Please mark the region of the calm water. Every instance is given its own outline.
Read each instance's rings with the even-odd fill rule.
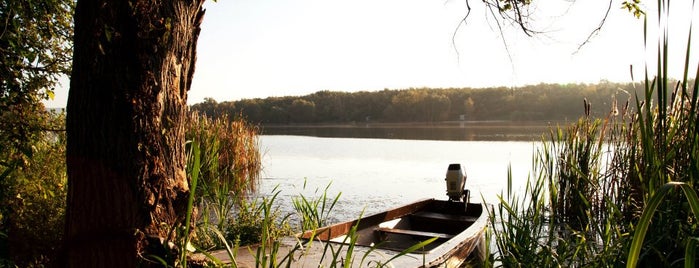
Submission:
[[[366,215],[423,198],[447,199],[444,179],[447,167],[451,163],[460,163],[466,170],[467,178],[466,187],[472,191],[472,200],[479,201],[482,195],[487,202],[493,203],[497,201],[497,194],[506,191],[508,164],[512,166],[515,189],[523,185],[531,168],[533,151],[536,144],[530,141],[469,141],[351,138],[336,138],[283,135],[262,135],[260,139],[260,146],[263,152],[263,169],[260,194],[269,194],[275,186],[280,190],[278,203],[283,211],[291,212],[291,197],[301,193],[308,197],[319,195],[331,183],[328,193],[333,197],[341,191],[340,201],[334,210],[333,221],[341,221],[357,217],[363,209]]]
[[[528,122],[493,121],[450,121],[452,122],[430,123],[363,123],[339,125],[315,125],[311,126],[299,125],[265,126],[263,130],[266,134],[281,135],[296,135],[322,137],[343,137],[366,138],[425,140],[481,141],[539,141],[542,133],[547,132],[550,127],[566,123],[562,122],[534,121]]]

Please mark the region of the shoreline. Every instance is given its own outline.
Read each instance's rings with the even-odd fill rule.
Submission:
[[[306,136],[328,138],[363,138],[386,139],[421,140],[475,141],[540,141],[542,137],[552,129],[565,122],[533,121],[522,122],[516,121],[451,121],[435,123],[387,123],[305,124],[276,124],[260,125],[260,135],[275,135]]]

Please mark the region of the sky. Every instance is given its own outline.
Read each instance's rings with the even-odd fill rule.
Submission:
[[[205,4],[206,12],[198,45],[196,68],[193,83],[188,95],[188,104],[200,103],[205,98],[212,98],[219,102],[273,96],[300,96],[323,90],[344,91],[369,91],[425,87],[441,88],[452,87],[513,87],[542,83],[597,83],[601,81],[631,82],[630,65],[636,82],[642,78],[646,59],[655,59],[656,41],[651,41],[644,50],[643,22],[621,8],[621,1],[613,0],[610,13],[601,30],[583,46],[579,47],[600,23],[609,4],[605,1],[535,0],[529,8],[532,27],[540,33],[527,37],[516,25],[502,24],[500,32],[496,19],[479,0],[470,0],[471,11],[464,24],[457,29],[467,12],[465,0],[221,0]],[[683,66],[689,19],[699,16],[696,9],[692,17],[691,1],[673,2],[670,25],[671,47],[670,66]],[[47,107],[65,107],[68,82],[64,78],[54,100],[46,102]],[[651,22],[657,20],[654,10],[655,1],[643,1]],[[670,69],[671,75],[680,78],[682,70]],[[694,42],[691,48],[699,53],[699,42]],[[649,36],[654,36],[655,32],[649,22]],[[699,58],[694,54],[692,61],[695,68]]]

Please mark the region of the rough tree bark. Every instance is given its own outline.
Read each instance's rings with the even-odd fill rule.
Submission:
[[[67,154],[68,190],[65,248],[67,265],[71,267],[135,267],[141,262],[140,256],[147,247],[149,237],[166,237],[164,226],[173,226],[183,221],[189,188],[185,174],[184,127],[187,93],[190,87],[194,69],[196,45],[204,12],[202,8],[203,0],[167,0],[82,0],[77,3],[75,15],[74,56],[67,111]]]

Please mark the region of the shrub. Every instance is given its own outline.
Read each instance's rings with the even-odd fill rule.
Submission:
[[[65,201],[67,190],[67,180],[65,164],[65,132],[61,131],[65,117],[61,114],[39,113],[37,118],[43,129],[51,129],[59,131],[45,131],[37,130],[25,140],[26,151],[3,141],[2,160],[3,164],[0,168],[0,172],[3,176],[0,182],[0,201],[2,209],[0,211],[0,232],[6,234],[1,239],[3,246],[2,258],[7,258],[16,265],[23,266],[41,266],[50,265],[51,261],[55,261],[61,244],[64,226],[65,208]]]

